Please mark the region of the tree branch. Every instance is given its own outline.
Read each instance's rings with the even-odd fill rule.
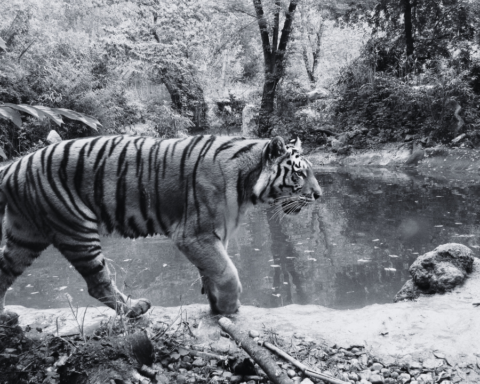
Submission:
[[[270,63],[271,59],[272,52],[270,44],[267,26],[267,22],[265,17],[261,0],[253,0],[253,3],[256,13],[262,41],[263,52],[264,52],[265,63]]]
[[[274,24],[272,34],[272,54],[275,55],[278,47],[279,24],[280,10],[280,0],[275,0],[274,22]]]
[[[286,48],[292,29],[292,25],[297,4],[299,0],[291,0],[288,11],[286,14],[286,16],[278,48],[278,53],[282,61],[285,54]]]

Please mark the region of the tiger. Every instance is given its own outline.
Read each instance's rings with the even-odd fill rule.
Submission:
[[[314,202],[322,193],[309,161],[303,156],[300,139],[288,144],[279,136],[269,139],[249,139],[242,137],[203,135],[174,139],[164,139],[135,136],[99,136],[58,142],[23,157],[0,170],[0,216],[5,243],[0,259],[0,322],[18,322],[18,315],[5,309],[5,294],[17,277],[51,244],[58,249],[85,280],[89,294],[107,306],[129,317],[137,317],[148,311],[151,305],[148,299],[127,297],[116,286],[110,274],[100,243],[101,235],[119,235],[128,239],[165,234],[200,272],[202,293],[206,293],[213,314],[231,314],[238,311],[242,287],[237,270],[227,253],[229,239],[235,232],[249,207],[262,203],[275,205],[286,214],[298,214],[302,208]]]

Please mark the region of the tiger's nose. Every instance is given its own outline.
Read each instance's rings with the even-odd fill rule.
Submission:
[[[321,197],[322,193],[321,195],[321,192],[313,192],[312,194],[314,199],[316,200]]]

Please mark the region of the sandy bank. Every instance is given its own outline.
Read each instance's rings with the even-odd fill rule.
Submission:
[[[244,306],[232,319],[235,323],[245,329],[273,329],[285,338],[296,333],[318,341],[325,340],[328,344],[346,347],[354,345],[364,345],[387,363],[432,358],[434,353],[445,355],[449,364],[470,363],[476,364],[480,359],[480,345],[479,341],[480,327],[480,308],[471,304],[480,301],[480,260],[475,260],[473,273],[463,286],[450,293],[421,298],[415,302],[406,302],[394,304],[374,305],[354,310],[336,310],[318,306],[309,305],[305,306],[295,305],[272,309]],[[20,314],[20,325],[24,327],[28,325],[32,328],[30,336],[57,332],[57,323],[59,334],[78,333],[78,326],[70,308],[41,310],[15,306],[6,307]],[[192,328],[200,343],[213,343],[220,339],[220,330],[216,323],[216,319],[209,313],[207,305],[196,304],[182,307],[188,315],[189,322],[198,326]],[[86,331],[92,330],[102,321],[106,321],[115,314],[106,307],[88,308],[84,323]],[[153,322],[158,321],[172,322],[176,318],[179,311],[178,307],[155,307],[147,314]],[[85,308],[81,308],[77,318],[81,323]],[[42,328],[43,332],[39,334],[36,328]]]

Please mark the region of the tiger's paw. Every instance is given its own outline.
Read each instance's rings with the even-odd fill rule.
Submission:
[[[0,312],[0,324],[3,325],[10,326],[14,326],[18,324],[18,320],[19,316],[17,313],[9,311],[4,310]]]
[[[129,300],[130,307],[126,313],[127,317],[134,318],[142,315],[147,312],[150,308],[151,307],[151,303],[146,299],[141,298],[143,299],[133,300]]]

